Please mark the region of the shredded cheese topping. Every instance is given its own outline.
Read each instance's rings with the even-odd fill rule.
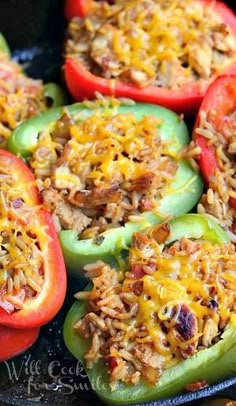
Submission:
[[[0,146],[1,148],[5,147],[6,141],[9,137],[12,131],[21,123],[25,120],[36,114],[46,110],[46,101],[43,95],[43,86],[41,81],[32,79],[25,76],[20,65],[15,62],[10,60],[6,54],[0,51]]]
[[[168,248],[145,235],[134,233],[128,263],[123,275],[100,261],[85,267],[88,276],[93,282],[92,292],[83,292],[76,294],[77,298],[89,300],[89,309],[86,315],[75,324],[75,329],[82,337],[91,339],[91,346],[84,356],[88,369],[95,363],[102,357],[107,365],[112,389],[116,388],[119,381],[136,385],[142,377],[153,385],[157,382],[164,370],[184,359],[190,357],[202,349],[214,345],[219,339],[229,323],[234,322],[236,307],[236,289],[235,248],[233,244],[214,244],[210,241],[181,239]]]
[[[143,249],[141,258],[139,249],[133,248],[130,259],[131,266],[138,261],[139,265],[146,266],[150,260],[150,254],[153,249],[151,259],[155,258],[156,271],[151,275],[145,275],[140,279],[143,283],[143,291],[138,300],[139,308],[137,315],[139,322],[144,322],[153,340],[154,346],[162,353],[168,354],[172,358],[177,354],[187,356],[184,351],[192,351],[187,347],[192,345],[195,351],[200,342],[206,340],[204,328],[208,318],[215,324],[217,333],[215,337],[220,334],[220,330],[226,326],[236,309],[235,293],[236,285],[236,274],[234,269],[235,257],[235,250],[233,245],[214,245],[208,241],[192,242],[183,238],[180,242],[175,244],[170,248],[160,252],[160,248],[151,242],[146,245],[147,255]],[[179,334],[170,330],[166,333],[165,328],[176,325],[181,315],[183,305],[186,306],[183,323],[183,330],[189,338],[182,342]],[[166,348],[160,338],[165,336],[170,346]],[[195,318],[196,326],[192,329],[191,318]],[[213,307],[217,305],[217,310]]]
[[[179,1],[171,0],[143,0],[138,2],[133,0],[126,1],[119,0],[110,5],[107,1],[100,2],[93,2],[92,12],[85,18],[74,18],[69,23],[65,49],[65,55],[70,57],[77,58],[91,71],[95,74],[109,79],[118,78],[122,81],[141,87],[152,85],[173,89],[177,89],[186,84],[200,80],[203,86],[207,85],[215,76],[236,59],[236,35],[216,10],[214,1],[207,3],[191,0],[183,0]]]
[[[116,109],[107,107],[103,110],[94,109],[89,117],[83,118],[83,111],[78,113],[78,117],[72,118],[66,110],[60,119],[40,134],[37,146],[33,152],[30,164],[36,178],[41,180],[41,186],[44,202],[59,220],[59,227],[66,229],[73,229],[83,238],[92,238],[109,227],[115,227],[123,224],[130,216],[157,208],[161,197],[164,195],[178,168],[178,162],[182,154],[174,153],[171,149],[172,141],[160,139],[160,127],[163,121],[152,116],[147,116],[137,119],[133,113],[117,113]]]

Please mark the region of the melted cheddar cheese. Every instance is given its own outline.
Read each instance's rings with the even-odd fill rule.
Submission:
[[[119,0],[110,5],[108,1],[94,2],[91,13],[85,18],[74,18],[69,22],[65,51],[66,56],[78,59],[94,74],[113,80],[117,78],[126,83],[130,83],[141,88],[152,85],[168,88],[176,89],[200,79],[203,86],[216,76],[227,66],[236,59],[236,46],[235,35],[230,26],[226,25],[224,20],[216,10],[214,1],[207,3],[191,0],[174,1],[176,0],[155,0],[129,1]]]
[[[92,344],[85,356],[87,367],[91,368],[96,360],[103,357],[108,367],[112,389],[120,380],[133,385],[142,377],[152,384],[156,383],[164,370],[199,351],[216,343],[229,324],[235,325],[236,295],[235,246],[229,243],[219,244],[201,240],[192,241],[186,238],[182,238],[169,247],[165,247],[147,236],[135,232],[129,254],[128,266],[123,278],[116,270],[101,262],[87,266],[86,270],[93,283],[93,291],[85,293],[90,305],[88,313],[75,325],[75,329],[84,337],[92,339]]]

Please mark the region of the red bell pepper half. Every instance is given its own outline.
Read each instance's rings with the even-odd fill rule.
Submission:
[[[192,115],[197,111],[205,94],[206,90],[198,81],[184,85],[180,89],[176,90],[154,86],[149,86],[142,88],[136,87],[135,85],[124,83],[116,79],[107,79],[97,76],[89,71],[82,63],[75,59],[68,57],[65,62],[64,69],[64,74],[67,87],[74,100],[80,101],[86,98],[90,99],[94,98],[96,91],[104,95],[111,95],[117,97],[127,97],[137,101],[158,104],[171,109],[178,113],[184,113],[187,115]],[[227,5],[220,1],[204,0],[198,0],[209,6],[214,7],[216,14],[220,15],[226,25],[230,26],[236,36],[236,17],[233,11]],[[65,15],[69,19],[75,16],[85,17],[92,8],[92,2],[84,0],[66,0],[65,5]],[[221,72],[221,74],[226,73],[231,73],[236,71],[236,63],[233,63],[228,67],[226,72]]]
[[[42,206],[40,194],[34,177],[27,165],[16,156],[6,151],[0,149],[0,250],[1,254],[0,269],[0,325],[22,329],[31,329],[45,324],[53,318],[62,306],[66,291],[66,273],[64,261],[57,235],[51,216]]]
[[[37,338],[39,334],[40,329],[36,328],[27,330],[21,329],[16,329],[4,326],[0,326],[0,335],[1,339],[0,354],[0,362],[5,361],[13,357],[18,355],[26,350],[33,345]]]
[[[67,20],[69,20],[76,16],[85,17],[88,13],[91,8],[92,1],[90,0],[67,0],[65,3],[64,13]]]
[[[201,148],[201,153],[199,157],[199,164],[207,185],[209,184],[211,178],[219,168],[216,153],[216,144],[209,145],[208,139],[198,133],[197,129],[199,126],[202,112],[205,112],[207,116],[207,121],[221,134],[226,137],[227,132],[231,129],[235,132],[235,119],[229,115],[236,111],[236,75],[224,75],[219,77],[210,85],[199,110],[194,127],[194,139]],[[236,209],[236,199],[231,198],[229,201],[230,205]]]

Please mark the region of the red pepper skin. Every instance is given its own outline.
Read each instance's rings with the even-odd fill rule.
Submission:
[[[10,328],[5,326],[0,326],[0,335],[1,339],[0,354],[0,362],[5,361],[20,354],[25,351],[34,344],[39,334],[40,329],[38,328],[26,330]]]
[[[180,90],[175,90],[153,86],[142,88],[113,79],[109,80],[95,75],[88,70],[83,64],[76,60],[68,57],[64,66],[64,75],[66,84],[69,91],[74,100],[80,101],[86,98],[93,99],[96,92],[106,95],[111,95],[117,97],[127,97],[137,101],[158,104],[173,110],[178,113],[184,113],[187,115],[192,115],[196,113],[203,99],[206,89],[197,81],[193,83],[182,86]],[[209,0],[197,0],[203,2],[208,7],[214,7],[217,14],[221,15],[225,23],[230,26],[236,36],[236,17],[233,11],[222,2]],[[83,0],[77,0],[73,3],[77,4],[73,10],[73,15],[81,15],[79,10],[84,2]],[[230,74],[236,71],[236,62],[230,65],[224,73]],[[66,4],[69,9],[69,2],[74,0],[67,0]]]
[[[3,308],[0,308],[0,325],[22,329],[29,329],[38,327],[50,321],[57,313],[61,307],[64,301],[66,290],[66,271],[63,257],[56,231],[50,214],[40,206],[41,202],[40,194],[35,184],[35,178],[26,164],[14,155],[4,150],[0,150],[0,162],[8,165],[15,180],[20,183],[21,188],[25,190],[24,197],[29,205],[33,206],[38,205],[38,211],[34,211],[32,223],[35,227],[40,247],[44,251],[43,262],[44,282],[41,291],[34,297],[26,299],[22,309],[15,311],[9,315]],[[23,225],[29,223],[32,218],[21,219],[15,218]],[[42,229],[47,231],[42,233]]]
[[[168,89],[154,87],[149,86],[141,89],[132,85],[126,84],[114,79],[109,80],[101,77],[96,76],[87,70],[82,63],[72,58],[68,58],[65,63],[64,68],[65,80],[69,91],[74,100],[81,101],[85,98],[90,99],[94,99],[96,91],[107,96],[111,95],[117,97],[127,97],[137,101],[157,104],[173,110],[178,113],[182,113],[184,112],[189,115],[193,112],[193,108],[195,109],[200,105],[203,96],[197,84],[189,85],[181,89],[181,92]]]
[[[91,7],[92,1],[90,0],[66,0],[65,2],[64,9],[64,13],[67,20],[69,20],[76,16],[83,17],[85,17],[88,13]]]
[[[236,110],[236,74],[234,75],[223,75],[217,78],[210,86],[201,105],[194,125],[193,136],[196,142],[201,148],[201,153],[199,157],[199,164],[203,175],[207,185],[209,184],[211,178],[215,173],[218,168],[215,145],[209,146],[206,138],[197,133],[197,129],[200,123],[200,116],[202,111],[207,112],[207,118],[217,131],[224,135],[225,131],[230,129],[233,124],[233,120],[228,116]],[[236,199],[230,198],[230,205],[236,209]]]

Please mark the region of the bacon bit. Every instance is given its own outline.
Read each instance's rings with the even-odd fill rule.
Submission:
[[[145,248],[150,242],[151,241],[150,238],[143,234],[136,232],[137,233],[133,233],[131,244],[131,247],[137,249],[141,250]]]
[[[116,189],[118,189],[118,185],[113,185],[112,187],[105,189],[93,188],[95,189],[90,190],[78,191],[72,196],[67,199],[73,204],[78,207],[95,208],[98,206],[110,203],[116,203],[120,200],[121,196],[121,191]]]
[[[153,181],[156,175],[152,172],[148,172],[148,173],[142,175],[130,182],[127,188],[128,191],[136,191],[142,193],[149,190],[152,187]]]
[[[140,279],[145,273],[143,269],[143,266],[139,264],[132,264],[131,267],[131,271],[132,277],[136,279]]]
[[[194,337],[197,331],[197,321],[196,317],[187,305],[183,304],[182,305],[173,307],[171,317],[175,317],[177,314],[175,327],[184,340],[189,340],[193,337]]]
[[[232,230],[232,234],[233,232],[236,236],[236,221],[234,221],[230,229],[231,232]]]
[[[143,290],[143,282],[142,280],[138,280],[140,281],[136,281],[133,285],[132,283],[132,289],[134,293],[136,296],[140,296],[142,294]]]
[[[165,242],[169,236],[170,234],[170,228],[169,223],[161,223],[163,224],[159,224],[152,227],[149,234],[150,234],[150,238],[154,239],[158,244],[161,244]]]
[[[190,383],[185,386],[185,390],[189,392],[194,392],[200,390],[209,386],[208,382],[204,380],[200,380],[198,381],[197,381]]]
[[[109,370],[113,370],[114,368],[118,366],[118,363],[116,358],[114,357],[109,357],[108,362],[108,366]]]
[[[211,286],[209,289],[209,296],[214,296],[212,295],[216,294],[217,290],[216,292],[216,287],[215,286]]]
[[[189,344],[185,349],[181,349],[180,354],[181,352],[181,356],[185,359],[189,358],[192,355],[196,352],[196,345],[194,342],[193,344]]]

